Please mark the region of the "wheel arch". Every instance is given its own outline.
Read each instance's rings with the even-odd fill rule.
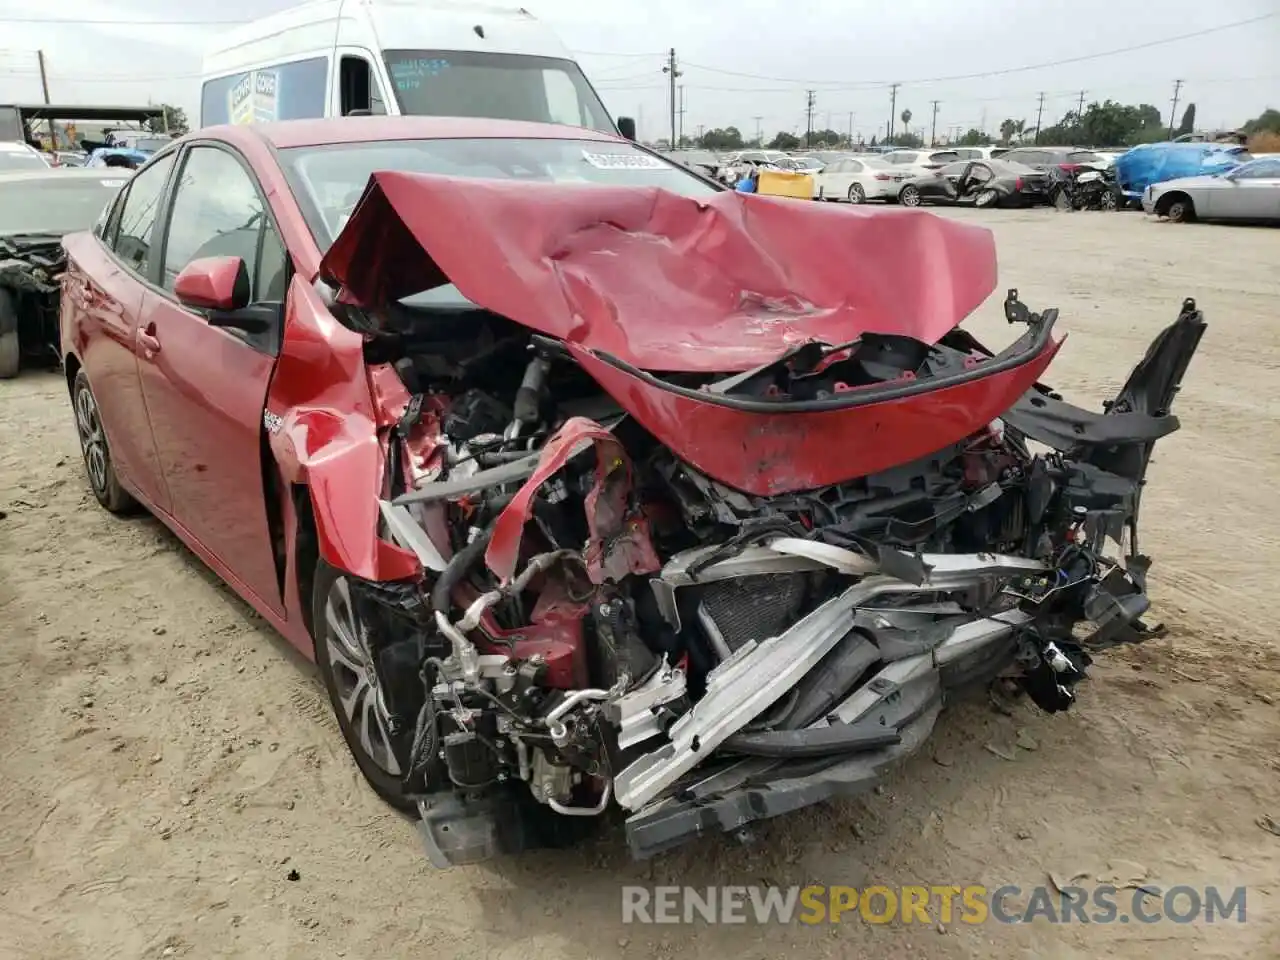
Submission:
[[[1191,213],[1195,213],[1195,205],[1191,195],[1182,190],[1173,190],[1161,195],[1155,204],[1154,211],[1159,216],[1166,216],[1169,209],[1175,201],[1181,200],[1186,202]]]

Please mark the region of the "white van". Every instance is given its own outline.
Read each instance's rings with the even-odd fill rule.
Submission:
[[[569,124],[634,137],[634,121],[621,117],[616,126],[581,70],[558,38],[524,9],[507,9],[461,0],[313,0],[224,33],[204,57],[202,76],[201,125],[375,114],[485,117]]]

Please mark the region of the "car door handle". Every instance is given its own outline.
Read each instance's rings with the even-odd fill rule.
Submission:
[[[138,330],[137,335],[138,343],[150,354],[158,353],[161,348],[160,342],[155,335],[155,324],[149,324],[147,328]]]

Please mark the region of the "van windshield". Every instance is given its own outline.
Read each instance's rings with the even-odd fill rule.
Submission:
[[[475,117],[518,120],[579,126],[603,132],[617,133],[612,120],[575,62],[558,58],[468,51],[392,49],[383,53],[401,115]]]

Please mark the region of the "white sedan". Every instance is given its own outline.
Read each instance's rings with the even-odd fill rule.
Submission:
[[[1269,221],[1280,222],[1280,158],[1263,158],[1250,161],[1223,173],[1181,178],[1149,185],[1141,201],[1145,211],[1175,222],[1197,219]]]
[[[907,173],[878,157],[860,156],[838,159],[828,164],[820,173],[813,175],[815,199],[846,200],[853,203],[862,203],[868,200],[895,200],[902,181],[907,178]]]

